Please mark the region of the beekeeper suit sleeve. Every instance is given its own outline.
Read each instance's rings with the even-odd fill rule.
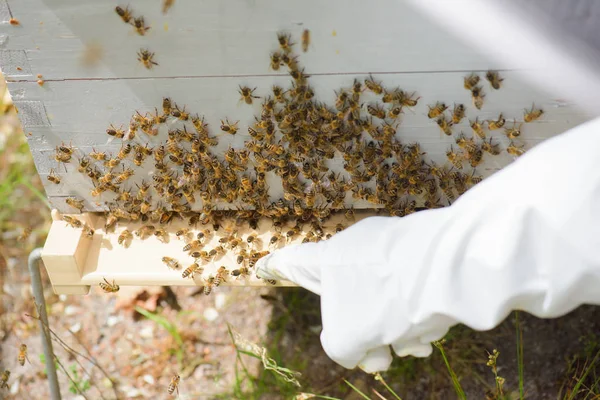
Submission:
[[[405,217],[373,217],[364,219],[326,241],[286,247],[263,258],[257,264],[259,276],[275,279],[288,279],[320,295],[323,327],[321,339],[324,350],[335,361],[348,369],[359,365],[367,371],[385,370],[391,362],[390,346],[398,356],[427,356],[432,352],[431,342],[442,338],[453,325],[462,323],[476,330],[487,330],[496,326],[513,310],[523,310],[539,317],[558,317],[585,303],[600,304],[600,120],[594,120],[540,144],[508,166],[469,190],[450,207],[418,212]]]

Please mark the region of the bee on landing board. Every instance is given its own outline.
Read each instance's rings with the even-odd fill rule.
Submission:
[[[147,49],[140,49],[137,53],[138,57],[137,60],[141,62],[147,70],[148,69],[152,69],[154,65],[159,65],[158,63],[154,61],[154,52],[151,52]]]
[[[252,95],[256,89],[256,87],[252,89],[248,87],[244,86],[245,87],[239,86],[239,88],[238,92],[239,92],[241,96],[240,100],[242,100],[247,104],[251,104],[253,103],[253,99],[257,99],[261,97],[257,96]]]
[[[99,287],[106,293],[113,293],[118,292],[120,288],[119,285],[115,284],[114,279],[112,283],[108,282],[105,277],[104,279],[103,277],[104,282],[99,282]]]

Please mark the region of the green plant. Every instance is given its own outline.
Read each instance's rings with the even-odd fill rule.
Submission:
[[[447,358],[444,350],[443,345],[445,342],[444,338],[443,340],[433,342],[434,345],[440,352],[451,378],[454,388],[459,399],[466,399],[465,393],[458,379]]]
[[[75,364],[71,364],[69,368],[71,372],[72,376],[72,380],[70,380],[69,385],[69,391],[74,394],[80,393],[89,390],[91,386],[89,379],[83,379],[83,377],[80,377],[77,368]]]
[[[45,365],[46,363],[45,354],[41,353],[40,355],[39,353],[39,358],[41,363]],[[55,359],[55,369],[59,370],[59,365],[57,361]],[[43,370],[44,375],[48,376],[47,375],[47,370],[45,366]]]
[[[171,336],[177,345],[176,349],[174,350],[180,367],[183,365],[184,351],[184,344],[180,334],[177,329],[176,325],[171,322],[166,318],[158,314],[153,313],[136,305],[135,310],[145,317],[156,323],[168,331]]]
[[[523,334],[519,319],[519,313],[517,310],[515,314],[516,342],[517,354],[518,372],[519,386],[519,396],[520,400],[524,400],[524,365],[523,342]]]

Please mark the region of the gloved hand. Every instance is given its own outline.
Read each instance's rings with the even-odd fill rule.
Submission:
[[[451,326],[461,322],[476,330],[487,330],[497,326],[513,309],[523,310],[540,317],[558,317],[583,304],[600,304],[600,119],[589,122],[538,145],[513,163],[468,191],[450,207],[419,212],[403,218],[370,217],[352,226],[326,241],[286,247],[263,258],[257,263],[259,276],[272,279],[288,279],[320,295],[323,325],[321,340],[324,350],[335,361],[348,369],[359,365],[368,372],[388,369],[392,359],[389,345],[400,356],[426,357],[433,351],[430,342],[442,338]]]

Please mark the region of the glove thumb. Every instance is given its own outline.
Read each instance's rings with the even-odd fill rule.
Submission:
[[[288,280],[307,289],[316,294],[321,295],[321,271],[320,269],[323,264],[323,255],[326,253],[327,241],[316,243],[309,243],[298,245],[291,245],[276,251],[258,260],[256,264],[257,270],[257,277],[265,279]]]

